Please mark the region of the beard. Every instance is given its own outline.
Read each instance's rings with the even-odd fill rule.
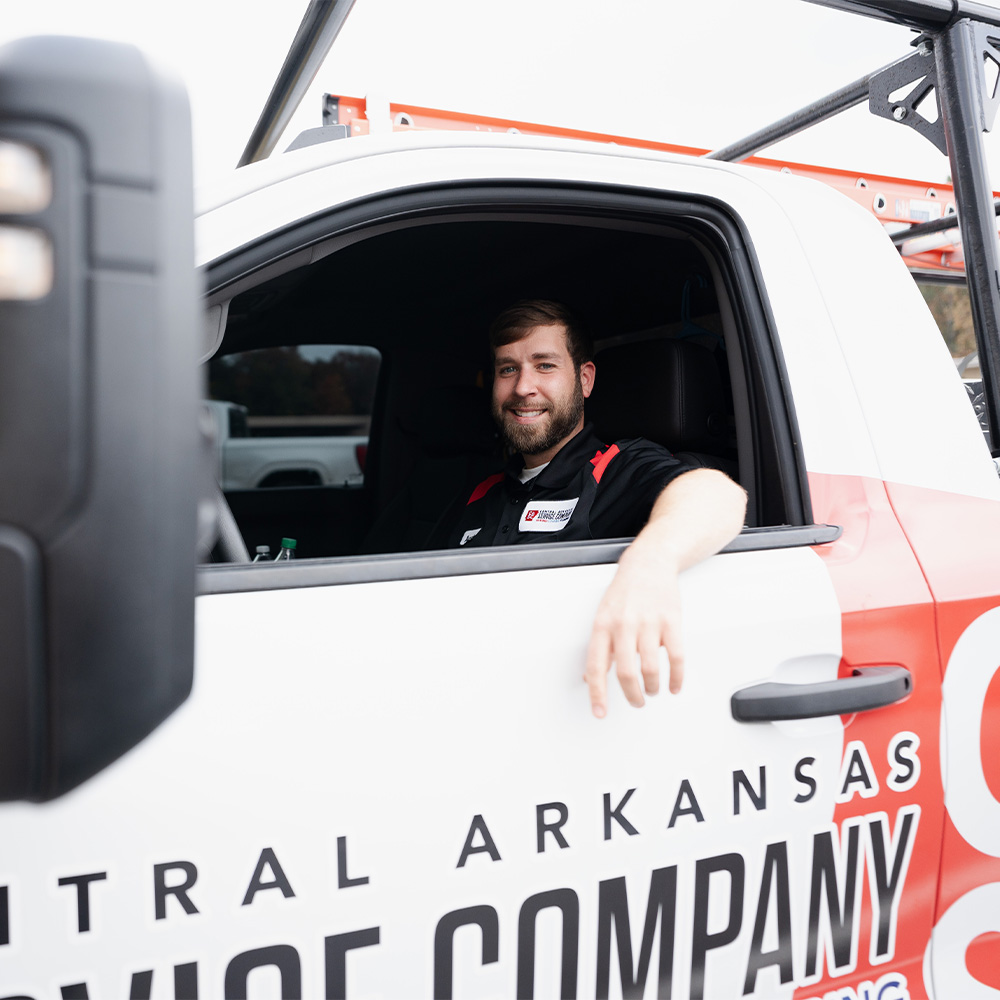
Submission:
[[[559,444],[562,440],[575,431],[584,411],[584,399],[581,382],[578,375],[571,395],[563,400],[550,402],[548,408],[549,419],[536,426],[519,425],[506,410],[507,404],[494,404],[493,415],[508,449],[529,457],[542,453]]]

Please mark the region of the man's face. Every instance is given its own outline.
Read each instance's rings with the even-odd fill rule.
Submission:
[[[522,340],[498,348],[495,355],[493,391],[493,415],[509,447],[525,456],[527,467],[533,467],[550,461],[566,441],[583,427],[584,399],[590,395],[594,379],[594,364],[588,361],[576,371],[566,343],[565,329],[561,323],[534,327]]]

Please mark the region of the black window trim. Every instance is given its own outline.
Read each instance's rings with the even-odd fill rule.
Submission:
[[[231,285],[288,256],[330,239],[395,221],[442,220],[459,213],[556,212],[581,218],[610,218],[623,223],[663,224],[673,228],[686,228],[716,253],[735,315],[757,354],[745,370],[759,372],[765,401],[751,400],[751,407],[766,407],[774,435],[787,525],[748,528],[722,551],[729,552],[823,544],[839,538],[840,527],[812,524],[809,488],[787,373],[750,234],[728,205],[711,198],[693,199],[669,192],[643,191],[613,185],[522,181],[505,183],[471,182],[458,185],[431,184],[360,199],[318,213],[271,233],[214,261],[205,271],[207,295],[215,299]],[[469,553],[459,552],[349,556],[306,560],[286,567],[206,566],[200,567],[199,593],[215,593],[507,571],[616,562],[628,541],[588,541],[544,546],[520,546]]]

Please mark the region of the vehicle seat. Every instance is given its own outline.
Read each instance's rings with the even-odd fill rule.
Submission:
[[[361,545],[360,551],[367,554],[391,552],[418,551],[424,548],[437,522],[463,489],[496,471],[502,463],[498,434],[491,416],[488,391],[466,384],[441,387],[421,393],[418,404],[400,422],[400,429],[419,456],[403,486],[382,509]]]
[[[632,437],[643,437],[664,445],[688,464],[719,469],[738,481],[738,465],[731,442],[732,434],[730,413],[715,351],[686,340],[661,338],[614,345],[599,351],[595,355],[596,377],[594,390],[587,404],[587,413],[603,440],[609,443]]]

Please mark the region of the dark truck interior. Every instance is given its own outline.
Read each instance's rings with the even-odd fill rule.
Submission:
[[[658,441],[695,464],[719,467],[746,486],[753,497],[749,524],[789,524],[780,489],[762,486],[778,459],[769,422],[751,400],[765,398],[746,325],[725,261],[696,230],[670,225],[536,214],[529,216],[446,218],[387,229],[233,295],[217,359],[256,349],[305,345],[361,345],[375,348],[381,356],[361,484],[230,490],[226,496],[249,551],[264,543],[275,553],[283,536],[296,537],[300,558],[419,551],[438,516],[457,494],[496,469],[504,456],[489,413],[490,368],[485,335],[494,316],[520,298],[544,298],[565,301],[587,321],[595,338],[597,379],[586,413],[606,441],[640,435]]]

